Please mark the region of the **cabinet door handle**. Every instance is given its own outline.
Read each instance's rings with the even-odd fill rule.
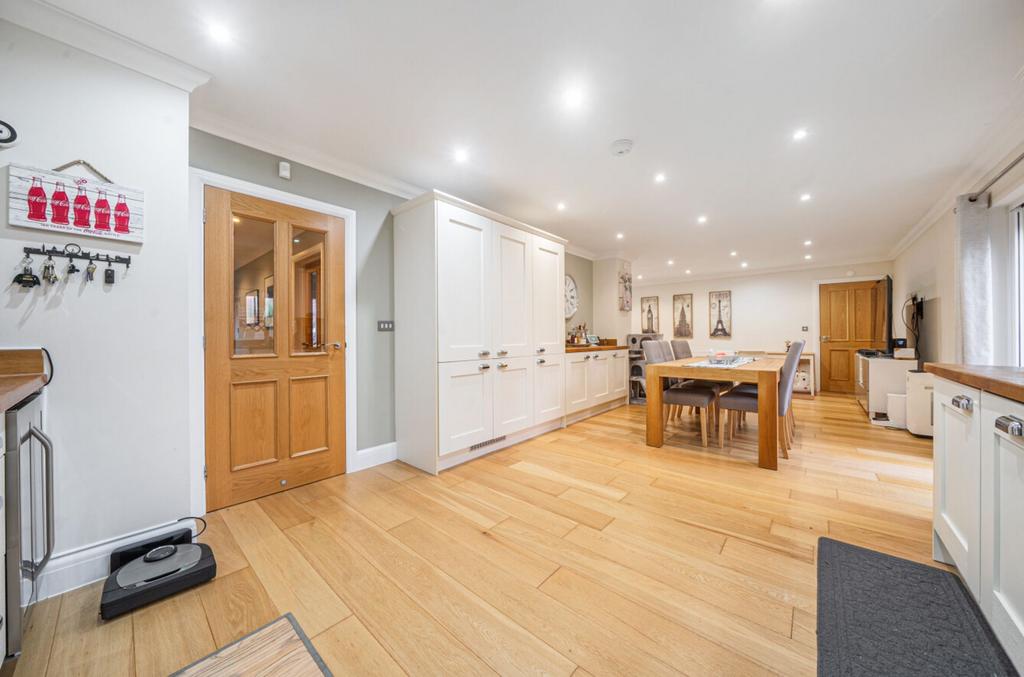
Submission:
[[[499,362],[497,365],[497,367],[501,369],[506,368],[509,366],[507,363],[503,363]]]
[[[602,357],[598,355],[594,355],[593,358],[594,360],[598,360],[603,359]]]
[[[537,359],[536,363],[540,365],[541,364],[545,364],[546,362],[546,360],[542,358],[538,359]]]
[[[489,356],[491,351],[487,350],[483,350],[479,351],[478,356],[483,357]]]
[[[488,364],[483,364],[479,365],[479,370],[484,371],[488,370],[492,367]]]
[[[500,350],[496,353],[499,357],[506,356],[508,353],[508,351],[506,350]]]
[[[973,410],[973,402],[970,397],[963,395],[958,395],[953,397],[951,402],[952,406],[963,411],[969,412]]]
[[[592,356],[590,355],[586,355],[584,358],[585,361],[590,360]]]
[[[538,348],[537,349],[537,353],[542,353],[546,352],[546,348],[542,347]]]
[[[1012,437],[1019,437],[1024,436],[1024,421],[1017,417],[1010,415],[999,416],[995,421],[995,425],[996,429],[1003,432]]]

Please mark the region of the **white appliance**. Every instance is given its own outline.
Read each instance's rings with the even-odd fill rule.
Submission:
[[[922,371],[914,370],[906,373],[906,429],[914,435],[929,437],[933,436],[933,420],[934,378],[932,374]]]
[[[917,360],[896,360],[886,356],[870,356],[858,354],[856,358],[855,391],[856,398],[868,415],[870,422],[880,425],[888,425],[888,394],[906,395],[906,373],[917,369]]]

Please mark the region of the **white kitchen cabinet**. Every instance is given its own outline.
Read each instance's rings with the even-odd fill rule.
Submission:
[[[533,227],[434,190],[394,209],[396,428],[397,458],[431,474],[562,425],[565,413],[564,328],[564,240]],[[541,370],[538,358],[551,358],[552,364]]]
[[[516,358],[500,358],[493,361],[494,437],[509,435],[528,428],[534,424],[534,357],[518,357]]]
[[[491,326],[493,265],[492,254],[493,222],[486,217],[444,202],[438,202],[437,207],[437,311],[438,345],[437,360],[441,362],[478,359],[490,357],[492,330]]]
[[[978,390],[944,379],[937,379],[934,392],[935,421],[934,458],[933,517],[935,530],[971,592],[978,596],[980,567],[980,467],[981,427],[978,409],[981,394]]]
[[[629,361],[628,356],[628,350],[610,352],[609,382],[610,396],[614,398],[625,397],[628,395],[628,365]]]
[[[1021,570],[1024,559],[1024,405],[986,392],[981,395],[981,492],[980,604],[994,631],[1013,662],[1019,667],[1024,666],[1024,575]]]
[[[534,424],[540,424],[560,418],[565,415],[566,408],[565,387],[566,382],[564,367],[565,355],[546,355],[535,358],[534,377]]]
[[[494,437],[493,384],[493,366],[487,361],[445,363],[438,366],[438,383],[439,389],[438,406],[439,428],[439,455],[445,455],[485,441]]]
[[[565,358],[566,370],[566,379],[565,392],[567,413],[573,413],[588,408],[589,404],[588,385],[588,368],[591,358],[591,354],[575,353],[568,353]]]
[[[587,378],[588,399],[591,406],[606,401],[610,392],[610,368],[611,360],[608,352],[596,352],[591,355],[591,359],[587,366],[588,373]]]
[[[494,325],[494,345],[496,357],[522,357],[534,354],[533,335],[533,263],[535,255],[534,236],[521,230],[495,222],[493,232],[495,298],[493,307]]]
[[[539,236],[533,236],[533,338],[535,354],[563,354],[565,346],[564,287],[564,245]]]

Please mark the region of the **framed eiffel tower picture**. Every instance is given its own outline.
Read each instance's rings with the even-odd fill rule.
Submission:
[[[673,338],[693,339],[693,294],[675,294],[673,297]]]
[[[709,291],[709,324],[711,338],[732,338],[732,316],[731,291]]]

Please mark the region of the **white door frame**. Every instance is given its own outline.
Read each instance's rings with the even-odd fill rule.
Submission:
[[[345,312],[346,472],[356,468],[357,449],[356,328],[356,211],[212,172],[189,167],[189,240],[187,268],[188,332],[189,449],[190,507],[192,515],[206,515],[205,466],[205,370],[204,347],[205,304],[203,279],[205,267],[203,210],[204,187],[211,186],[343,218],[345,222]]]

